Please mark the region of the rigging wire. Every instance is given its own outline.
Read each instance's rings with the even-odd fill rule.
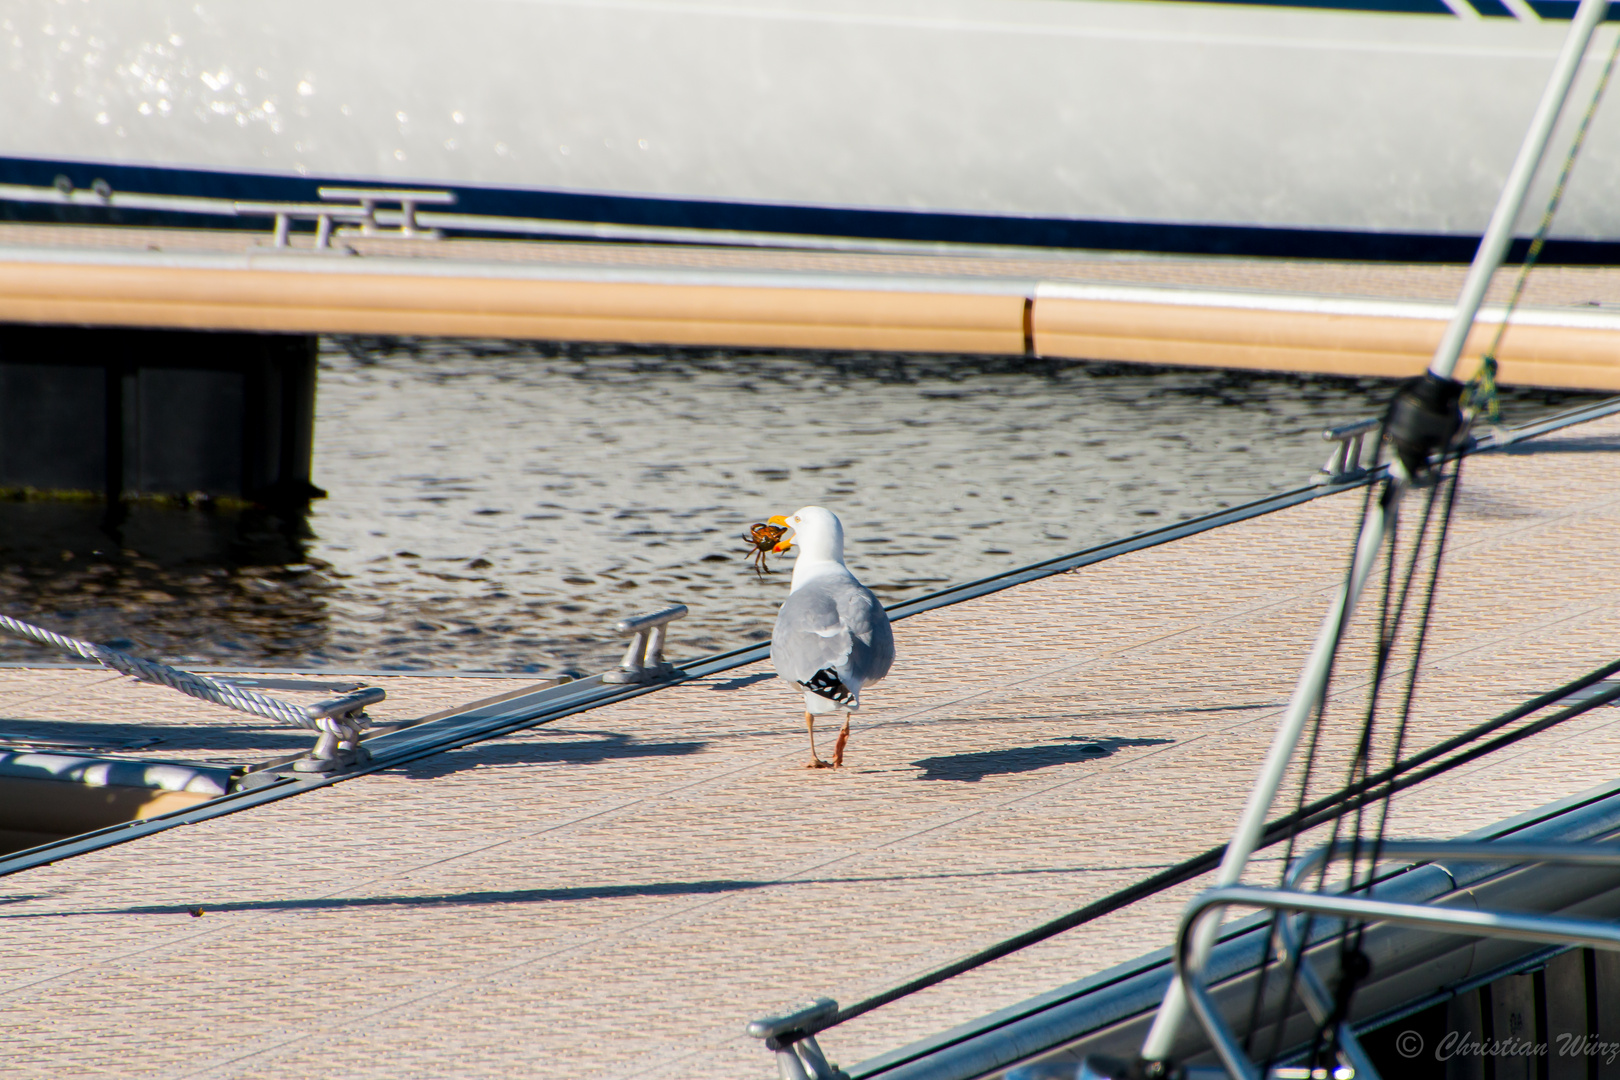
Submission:
[[[1329,668],[1323,682],[1321,694],[1313,706],[1310,735],[1302,767],[1295,810],[1296,816],[1303,808],[1311,780],[1326,712],[1326,705],[1339,651],[1352,612],[1348,601],[1350,577],[1353,573],[1355,560],[1365,529],[1375,489],[1382,500],[1388,496],[1388,480],[1382,485],[1369,484],[1366,489],[1357,528],[1351,542],[1349,559],[1345,572],[1346,601],[1339,613]],[[1252,1040],[1259,1030],[1273,949],[1269,946],[1261,953],[1244,1044],[1245,1052],[1252,1052]],[[1281,864],[1284,873],[1293,859],[1299,830],[1291,826],[1287,833]],[[1282,917],[1279,910],[1272,915],[1272,938],[1276,937],[1278,920]],[[1372,467],[1376,469],[1381,448],[1380,442]],[[1292,987],[1295,975],[1291,969],[1287,982]],[[1268,1063],[1274,1053],[1267,1056]]]
[[[1448,493],[1431,560],[1418,633],[1414,639],[1391,761],[1397,761],[1409,726],[1414,697],[1461,476],[1462,460],[1458,458],[1448,478],[1445,474],[1445,458],[1437,466],[1426,503],[1420,533],[1414,544],[1393,625],[1388,626],[1386,640],[1380,640],[1380,666],[1377,678],[1380,685],[1387,672],[1388,656],[1397,640],[1423,547],[1424,535],[1433,516],[1436,499],[1443,486]],[[1340,978],[1335,989],[1335,1010],[1324,1023],[1318,1037],[1326,1036],[1323,1056],[1330,1061],[1336,1056],[1339,1025],[1347,1019],[1355,990],[1371,971],[1361,947],[1364,939],[1366,923],[1345,923],[1341,925],[1339,955]],[[1358,881],[1358,867],[1364,850],[1369,847],[1363,836],[1365,806],[1356,810],[1350,842],[1348,890],[1371,889],[1384,840],[1394,791],[1375,802],[1377,818],[1363,880]],[[1365,776],[1371,757],[1373,735],[1377,717],[1379,687],[1373,687],[1365,725],[1352,771]],[[1325,862],[1318,875],[1318,891],[1325,886],[1328,866]],[[1331,850],[1340,822],[1335,822]]]
[[[1392,765],[1399,761],[1409,727],[1421,659],[1430,627],[1442,563],[1438,557],[1433,561],[1413,648],[1413,661],[1408,670],[1399,719],[1392,742],[1390,760]],[[1436,543],[1437,553],[1444,550],[1453,518],[1457,495],[1460,485],[1463,460],[1459,457],[1452,474]],[[1380,857],[1387,827],[1390,802],[1387,798],[1382,801],[1373,849],[1370,855],[1368,886],[1370,886],[1372,869]],[[1433,496],[1429,503],[1432,510]]]
[[[1346,778],[1346,791],[1369,776],[1374,731],[1381,693],[1408,604],[1420,559],[1423,555],[1436,500],[1443,483],[1437,471],[1403,573],[1399,573],[1401,543],[1393,520],[1384,547],[1384,571],[1373,663],[1363,721]],[[1301,955],[1297,950],[1282,951],[1281,920],[1288,916],[1280,910],[1271,915],[1271,942],[1264,953],[1251,1004],[1249,1038],[1265,1027],[1262,1019],[1268,960],[1274,951],[1285,964],[1284,991],[1276,1002],[1277,1015],[1263,1068],[1268,1068],[1281,1055],[1288,1004],[1298,984]],[[1317,725],[1308,747],[1298,790],[1296,812],[1304,806],[1319,747],[1324,711],[1319,707]],[[1331,1040],[1355,980],[1340,979],[1334,1011],[1313,1036],[1318,1044],[1326,1033],[1332,1053]],[[1351,882],[1354,886],[1363,826],[1363,804],[1355,807],[1350,849]],[[1354,942],[1341,937],[1340,971],[1349,972],[1358,966],[1352,954],[1359,945],[1359,934]],[[1292,830],[1282,862],[1280,886],[1285,882],[1300,830],[1297,826]],[[1335,817],[1326,845],[1332,852],[1339,844],[1343,817]],[[1317,890],[1324,889],[1331,858],[1318,870]],[[1308,940],[1313,920],[1306,916],[1300,937]],[[1383,499],[1393,499],[1392,482],[1386,481]],[[1308,1060],[1317,1060],[1321,1046],[1314,1045]],[[1431,590],[1425,610],[1433,605]],[[1438,577],[1430,574],[1431,588]],[[1443,549],[1443,535],[1436,553]],[[1400,760],[1397,751],[1391,763]]]

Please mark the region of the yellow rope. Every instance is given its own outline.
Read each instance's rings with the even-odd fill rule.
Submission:
[[[1473,416],[1483,415],[1487,421],[1494,423],[1500,421],[1500,402],[1497,388],[1498,354],[1510,319],[1521,299],[1530,273],[1538,260],[1591,123],[1620,55],[1620,33],[1616,34],[1614,45],[1610,52],[1589,105],[1580,123],[1536,233],[1527,252],[1494,339],[1482,358],[1481,367],[1465,389],[1465,406]]]

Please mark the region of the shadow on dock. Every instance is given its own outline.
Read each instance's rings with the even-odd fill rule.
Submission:
[[[988,776],[1027,772],[1058,765],[1105,759],[1123,748],[1166,744],[1174,740],[1163,738],[1098,738],[1068,736],[1063,741],[1041,745],[931,757],[916,761],[913,765],[924,770],[917,780],[941,780],[974,783]]]
[[[226,902],[201,907],[187,904],[159,904],[62,912],[0,913],[0,919],[32,919],[115,914],[190,915],[266,910],[336,910],[362,908],[469,906],[727,894],[779,887],[869,884],[903,881],[1107,873],[1163,869],[1167,862],[1129,865],[1035,868],[957,873],[911,874],[827,878],[733,879],[631,883],[626,884],[478,891],[462,893],[352,897],[317,897],[296,899]],[[39,893],[12,898],[0,898],[0,904],[37,899]]]
[[[634,736],[610,732],[560,732],[556,734],[598,736],[591,739],[477,746],[412,763],[400,768],[399,772],[412,779],[433,779],[479,767],[496,768],[511,766],[556,764],[563,765],[597,764],[605,761],[652,757],[683,756],[701,752],[708,744],[703,741],[640,742]]]
[[[1620,437],[1604,436],[1606,437],[1554,439],[1512,444],[1502,449],[1502,453],[1518,456],[1529,455],[1595,453],[1611,453],[1620,452]]]

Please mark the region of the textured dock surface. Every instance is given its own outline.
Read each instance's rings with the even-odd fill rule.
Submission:
[[[843,771],[809,771],[795,698],[762,664],[571,717],[550,726],[0,880],[0,1024],[9,1076],[771,1077],[774,1065],[742,1028],[748,1019],[814,993],[849,1002],[1106,893],[1225,839],[1343,564],[1361,495],[1350,492],[917,617],[896,626],[900,657],[890,681],[870,692]],[[1614,658],[1620,635],[1620,420],[1610,418],[1468,462],[1410,745],[1429,743]],[[845,1066],[1166,944],[1187,886],[826,1033],[822,1045]],[[1620,712],[1606,707],[1400,798],[1392,835],[1451,836],[1613,778],[1620,746]],[[1322,784],[1338,784],[1365,690],[1366,618],[1335,683]],[[10,676],[0,713],[26,721],[85,691],[81,673]],[[115,717],[144,692],[108,685],[97,718]]]

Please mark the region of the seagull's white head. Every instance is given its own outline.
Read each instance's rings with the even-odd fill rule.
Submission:
[[[800,549],[798,559],[800,563],[830,562],[843,565],[843,531],[839,519],[831,512],[819,506],[806,506],[790,515],[769,518],[770,523],[793,529],[792,537],[775,545],[778,551],[784,551],[795,544]]]

